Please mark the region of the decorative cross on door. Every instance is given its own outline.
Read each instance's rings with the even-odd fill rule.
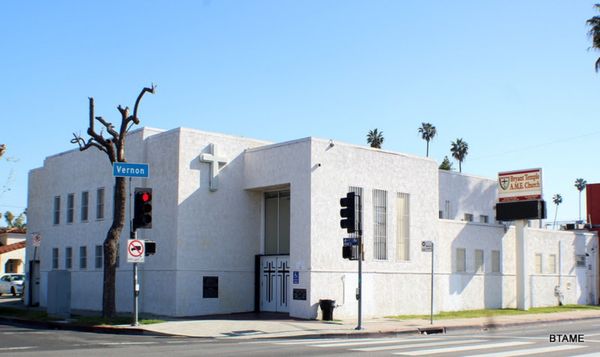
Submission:
[[[200,156],[200,161],[206,163],[210,163],[209,186],[210,191],[214,192],[218,190],[218,182],[219,164],[227,164],[227,159],[223,157],[218,156],[215,146],[213,143],[209,144],[209,149],[210,153],[202,153]]]

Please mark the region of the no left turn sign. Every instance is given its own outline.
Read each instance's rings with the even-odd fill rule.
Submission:
[[[145,244],[143,240],[133,239],[129,239],[127,246],[127,261],[130,263],[139,263],[144,262],[145,252]]]

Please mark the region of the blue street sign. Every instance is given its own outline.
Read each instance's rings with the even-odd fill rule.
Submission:
[[[293,284],[299,284],[299,272],[297,271],[293,271]]]
[[[358,244],[358,238],[343,238],[343,246],[357,246]]]
[[[115,162],[113,165],[113,177],[134,177],[149,178],[149,165],[147,164]]]

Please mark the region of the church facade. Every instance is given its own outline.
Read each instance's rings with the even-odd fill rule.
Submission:
[[[335,318],[356,317],[357,262],[342,259],[342,237],[352,237],[339,227],[339,199],[351,190],[361,196],[365,257],[363,265],[363,313],[365,317],[428,313],[430,306],[431,253],[421,251],[421,241],[434,241],[434,311],[486,308],[515,307],[515,261],[514,228],[495,222],[496,180],[438,170],[435,160],[314,138],[275,143],[181,128],[165,131],[144,127],[127,135],[127,161],[149,163],[150,175],[148,179],[132,178],[131,187],[150,187],[153,191],[153,228],[138,231],[138,238],[156,241],[158,252],[139,265],[141,312],[170,316],[193,316],[253,311],[274,311],[308,319],[317,317],[319,299],[336,300]],[[54,288],[47,277],[54,271],[66,271],[70,280],[70,309],[75,310],[101,310],[102,290],[102,244],[112,220],[112,200],[114,180],[108,160],[102,152],[74,150],[47,157],[43,166],[29,172],[28,230],[43,237],[38,248],[33,246],[28,238],[27,255],[32,291],[26,295],[26,302],[46,306]],[[582,231],[563,232],[526,228],[532,307],[564,303],[597,303],[597,235]],[[117,311],[132,311],[132,264],[127,263],[125,245],[130,233],[125,228],[121,240],[117,280]]]

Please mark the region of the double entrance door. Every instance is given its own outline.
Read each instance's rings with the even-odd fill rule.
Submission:
[[[274,312],[289,312],[288,302],[289,298],[290,282],[289,255],[269,255],[260,257],[260,310]]]

